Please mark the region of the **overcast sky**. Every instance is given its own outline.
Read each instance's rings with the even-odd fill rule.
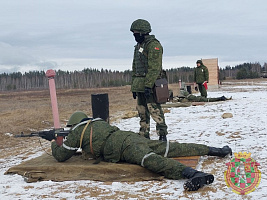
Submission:
[[[119,70],[131,69],[132,58],[135,41],[133,36],[129,29],[132,22],[139,18],[148,20],[152,27],[152,32],[161,43],[164,49],[163,68],[187,66],[194,67],[197,59],[206,58],[219,58],[219,67],[231,66],[245,62],[254,62],[258,61],[262,64],[267,61],[267,0],[153,0],[60,0],[0,0],[0,73],[7,72],[54,69],[69,70],[81,70],[86,67]]]

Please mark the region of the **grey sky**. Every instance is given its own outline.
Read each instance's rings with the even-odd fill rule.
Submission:
[[[0,0],[0,73],[6,72],[36,70],[45,70],[49,68],[67,70],[80,70],[86,67],[115,69],[119,70],[130,69],[133,55],[134,38],[129,30],[131,23],[138,18],[146,19],[151,23],[152,31],[161,42],[164,48],[164,60],[163,64],[164,68],[187,66],[194,67],[196,59],[218,57],[220,67],[237,64],[244,62],[253,62],[258,61],[262,64],[267,61],[267,3],[263,0],[167,0],[137,0],[133,1],[127,0],[94,0],[81,0],[77,1],[71,0]]]

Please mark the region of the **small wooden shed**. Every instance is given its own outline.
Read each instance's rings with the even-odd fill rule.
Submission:
[[[209,79],[208,88],[211,89],[215,89],[219,88],[219,73],[218,58],[213,58],[209,59],[202,59],[203,64],[208,68],[209,72]]]

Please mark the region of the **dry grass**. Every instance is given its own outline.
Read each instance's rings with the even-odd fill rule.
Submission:
[[[1,127],[0,134],[7,133],[20,133],[21,131],[28,133],[34,130],[40,130],[45,128],[49,128],[53,126],[53,121],[49,91],[45,90],[46,91],[33,91],[11,92],[7,92],[0,94],[0,123]],[[119,113],[126,111],[135,109],[135,102],[132,98],[129,85],[124,87],[111,88],[64,90],[58,90],[57,93],[59,112],[62,125],[66,122],[72,113],[78,110],[86,112],[89,116],[92,115],[91,106],[91,94],[102,93],[108,93],[109,97],[110,111],[111,122]]]
[[[28,133],[53,127],[53,120],[49,90],[35,91],[2,92],[0,92],[0,124],[1,128],[0,130],[1,142],[0,149],[7,153],[0,155],[0,159],[5,159],[18,156],[24,159],[39,150],[40,150],[40,146],[38,138],[15,138],[5,133],[18,134],[21,132]],[[110,122],[123,118],[137,116],[136,108],[136,100],[132,99],[132,94],[130,90],[130,86],[123,86],[125,87],[103,88],[95,88],[68,90],[60,89],[62,90],[57,90],[57,97],[60,119],[63,127],[72,113],[78,110],[86,112],[90,116],[92,116],[91,103],[91,94],[104,93],[108,93],[109,97],[110,113]],[[173,88],[176,95],[178,91],[178,85],[169,85],[172,90]],[[94,192],[87,189],[82,192],[82,194],[88,195],[89,192],[92,197]],[[49,149],[49,143],[43,140],[42,143],[47,150]],[[99,193],[99,188],[95,188],[97,196]],[[124,195],[129,197],[132,195],[126,193]],[[114,197],[118,195],[116,191]],[[66,188],[62,188],[63,191]],[[1,165],[4,164],[0,162]]]
[[[1,92],[0,95],[0,130],[1,142],[0,149],[6,149],[7,154],[1,154],[0,158],[6,158],[13,155],[14,156],[26,152],[39,146],[37,138],[13,138],[5,133],[18,134],[21,132],[28,133],[53,127],[53,120],[50,97],[48,89],[41,91],[31,91],[9,92]],[[126,87],[87,89],[65,90],[58,90],[57,93],[60,120],[63,127],[72,113],[79,110],[85,112],[90,116],[92,116],[91,105],[91,94],[102,93],[108,93],[109,97],[110,111],[110,120],[113,121],[122,117],[124,113],[135,109],[136,101],[132,99],[132,95],[130,91],[130,86],[124,86]]]
[[[53,122],[50,98],[48,89],[41,91],[31,91],[9,92],[4,92],[0,93],[0,125],[1,127],[0,134],[7,133],[12,133],[16,134],[22,132],[28,133],[34,130],[40,130],[45,128],[49,128],[53,126]],[[113,121],[119,118],[122,118],[125,113],[135,112],[136,100],[132,99],[132,94],[130,91],[130,86],[123,86],[125,87],[103,88],[97,88],[64,90],[62,89],[57,91],[58,104],[60,119],[63,126],[72,113],[78,110],[86,112],[89,116],[92,115],[91,106],[91,94],[104,93],[108,93],[109,97],[110,113],[110,120]],[[178,85],[170,85],[170,89],[174,89],[174,94],[178,94]]]
[[[34,138],[14,138],[5,134],[10,133],[14,135],[23,132],[27,134],[31,132],[46,129],[53,127],[53,120],[49,90],[33,91],[27,91],[5,92],[0,92],[0,134],[2,142],[1,143],[0,149],[13,148],[8,155],[1,155],[0,158],[8,156],[17,155],[20,151],[27,152],[26,146],[29,148],[34,148],[38,142],[38,139]],[[132,94],[130,90],[130,86],[122,86],[124,87],[102,88],[74,89],[63,89],[57,90],[57,97],[60,119],[63,127],[72,113],[76,111],[83,111],[92,117],[91,102],[91,94],[108,93],[109,97],[110,113],[110,121],[112,122],[122,118],[127,118],[137,116],[136,108],[136,100],[132,99]],[[168,87],[174,91],[174,95],[178,95],[178,84],[173,84]]]
[[[48,89],[41,91],[2,92],[0,94],[0,131],[1,141],[0,150],[5,150],[6,153],[0,155],[0,159],[3,159],[19,155],[24,155],[28,156],[36,151],[35,149],[40,146],[37,138],[14,138],[7,135],[5,133],[19,134],[22,131],[29,134],[30,132],[50,128],[53,126],[53,122],[49,92]],[[92,115],[91,106],[91,94],[100,93],[108,93],[109,97],[110,111],[110,120],[111,122],[124,117],[129,117],[136,116],[135,106],[137,101],[133,99],[130,90],[130,86],[123,86],[125,87],[107,88],[96,88],[68,90],[58,90],[57,94],[60,118],[62,125],[66,122],[72,113],[78,110],[86,112],[89,116]],[[89,195],[92,197],[96,196],[100,193],[104,193],[106,190],[97,187],[87,188],[80,188],[83,186],[79,186],[78,190],[81,192],[81,199]],[[174,96],[178,96],[178,84],[173,84],[168,87],[173,90]],[[135,198],[137,196],[124,192],[119,192],[120,194],[130,198],[131,197]],[[205,162],[205,166],[215,161],[211,158],[209,158]],[[211,187],[203,188],[203,193],[211,191]],[[118,191],[115,191],[111,198],[116,198],[118,194]],[[159,194],[154,194],[153,199],[160,199]],[[231,135],[235,138],[239,137],[238,132]],[[62,191],[68,191],[67,187],[62,188]],[[187,193],[184,193],[184,197],[187,198]],[[217,135],[224,135],[218,132]],[[0,163],[1,165],[5,163]]]

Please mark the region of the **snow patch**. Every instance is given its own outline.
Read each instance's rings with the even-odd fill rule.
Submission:
[[[208,91],[209,97],[217,97],[223,95],[227,97],[232,96],[233,100],[222,102],[207,103],[203,106],[197,106],[174,108],[170,108],[170,113],[165,114],[169,134],[167,136],[169,140],[180,142],[205,144],[209,146],[221,147],[228,144],[233,150],[233,152],[250,152],[253,158],[261,164],[259,168],[262,173],[261,183],[255,191],[245,196],[238,195],[233,192],[226,185],[224,179],[224,171],[228,168],[225,164],[231,160],[231,157],[221,158],[214,158],[206,156],[201,157],[197,169],[206,172],[214,173],[215,179],[214,183],[196,192],[185,192],[183,189],[184,180],[143,181],[141,182],[120,182],[106,183],[94,181],[74,181],[56,182],[46,181],[34,183],[26,183],[20,175],[4,175],[4,172],[9,168],[22,162],[22,155],[0,160],[1,165],[0,172],[0,199],[10,200],[19,199],[23,200],[30,199],[80,199],[81,195],[85,195],[84,199],[103,199],[107,198],[126,199],[148,198],[173,199],[241,199],[245,198],[252,199],[266,199],[267,179],[267,136],[266,126],[267,96],[267,83],[263,82],[260,87],[255,85],[237,86],[235,88],[247,90],[233,91],[233,87],[225,86],[219,91]],[[138,132],[139,128],[139,118],[136,117],[128,119],[124,119],[112,124],[123,130],[127,130]],[[155,128],[155,122],[151,121],[151,139],[158,139]],[[93,189],[97,187],[96,191],[101,191],[100,197],[90,196],[94,193],[81,188]],[[222,114],[227,112],[232,113],[234,118],[222,119]],[[36,149],[35,153],[26,160],[39,156],[43,153],[40,149]]]

